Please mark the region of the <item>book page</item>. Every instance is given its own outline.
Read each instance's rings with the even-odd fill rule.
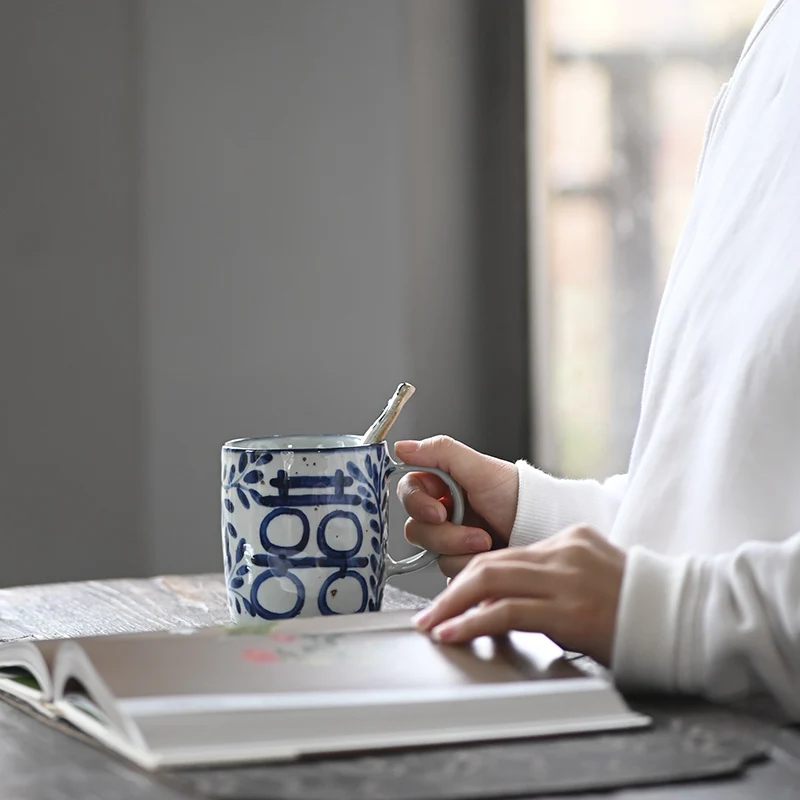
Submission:
[[[99,676],[117,699],[169,696],[219,694],[265,694],[369,689],[436,688],[565,677],[580,677],[580,673],[560,658],[562,651],[546,638],[537,634],[518,634],[499,640],[482,638],[470,645],[457,646],[437,645],[429,637],[414,630],[407,621],[402,624],[378,618],[374,627],[360,625],[333,619],[329,625],[314,620],[312,625],[279,625],[259,635],[239,628],[207,630],[198,635],[105,637],[79,641]],[[379,618],[390,615],[375,614],[362,616]]]
[[[18,640],[0,644],[0,690],[33,704],[52,701],[52,671],[55,656],[59,643],[53,640],[41,641]]]

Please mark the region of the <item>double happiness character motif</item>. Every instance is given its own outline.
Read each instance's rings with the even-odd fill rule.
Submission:
[[[223,460],[223,533],[226,577],[232,611],[266,619],[283,619],[300,615],[308,602],[316,602],[316,610],[307,609],[305,613],[336,614],[379,610],[381,604],[384,580],[388,495],[385,484],[394,466],[382,446],[337,451],[336,458],[320,452],[228,452]],[[250,544],[259,540],[261,552]]]

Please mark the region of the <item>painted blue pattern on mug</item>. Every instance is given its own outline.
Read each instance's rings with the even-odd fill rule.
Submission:
[[[261,497],[260,493],[252,487],[263,480],[264,474],[258,467],[268,465],[273,459],[273,455],[269,453],[258,454],[252,451],[241,453],[237,461],[228,466],[223,464],[222,479],[222,487],[228,494],[224,500],[224,506],[229,513],[233,513],[235,509],[232,493],[236,496],[244,509],[250,509],[250,497],[254,500]]]
[[[387,485],[389,475],[416,469],[433,472],[446,482],[454,498],[453,520],[463,518],[463,499],[459,488],[446,473],[426,467],[396,464],[390,459],[386,442],[362,447],[356,435],[307,437],[269,437],[237,440],[224,445],[222,453],[222,534],[229,604],[232,618],[261,617],[274,620],[298,615],[347,614],[380,610],[386,577],[424,568],[437,557],[425,551],[395,563],[387,554],[389,492]]]
[[[336,614],[329,605],[327,597],[335,581],[349,578],[357,582],[362,591],[362,600],[354,613],[362,612],[369,604],[367,581],[356,570],[365,568],[370,565],[368,557],[357,555],[363,546],[363,530],[359,518],[351,511],[335,510],[328,513],[319,523],[316,534],[316,543],[322,555],[312,557],[306,553],[310,537],[310,527],[308,519],[304,512],[293,507],[283,507],[274,510],[265,516],[260,525],[260,540],[265,552],[251,555],[250,564],[264,569],[253,582],[250,595],[250,604],[258,615],[268,619],[280,619],[295,616],[302,611],[306,597],[306,587],[296,570],[327,568],[336,570],[324,582],[317,595],[317,606],[321,614]],[[266,607],[260,602],[258,594],[264,583],[271,578],[287,578],[296,587],[297,599],[293,607],[287,611],[279,612]],[[302,525],[300,539],[293,545],[278,545],[269,538],[269,527],[275,520],[287,516],[299,519]],[[326,536],[330,521],[342,519],[350,521],[356,532],[355,546],[344,549],[337,548]]]
[[[388,493],[383,501],[385,484],[392,469],[387,469],[380,450],[374,460],[369,453],[365,456],[362,468],[353,461],[348,461],[346,466],[349,473],[359,484],[357,491],[363,497],[362,508],[373,517],[369,521],[369,526],[373,534],[370,541],[373,552],[370,556],[370,564],[373,573],[370,577],[369,584],[372,595],[367,606],[371,612],[381,607],[384,582],[385,560],[381,554],[386,542],[386,532],[388,505]]]
[[[379,508],[382,487],[385,483],[382,459],[367,454],[361,466],[352,461],[347,462],[348,476],[339,468],[331,475],[289,475],[287,470],[279,469],[271,479],[257,468],[274,460],[271,454],[244,453],[223,469],[222,488],[225,494],[223,505],[229,517],[238,509],[233,497],[237,498],[242,511],[251,514],[259,507],[272,508],[259,524],[259,536],[264,552],[247,555],[244,537],[239,538],[233,523],[229,520],[225,527],[226,576],[236,612],[271,619],[280,619],[299,615],[306,601],[307,588],[302,578],[302,570],[325,568],[334,570],[325,580],[316,594],[316,604],[320,614],[335,614],[328,597],[337,595],[336,582],[347,579],[357,584],[361,600],[349,613],[380,609],[384,577],[384,559],[380,556],[386,528],[385,507]],[[270,579],[288,579],[296,596],[292,608],[279,610],[266,607],[259,597],[260,588]],[[300,540],[291,545],[278,544],[269,538],[269,526],[275,519],[292,516],[301,523]],[[321,555],[315,556],[304,553],[310,542],[310,526],[307,516],[297,507],[326,506],[346,506],[331,511],[320,521],[316,533],[316,543]],[[333,520],[350,522],[355,532],[355,544],[343,549],[327,539],[328,526]],[[354,511],[359,507],[371,517],[369,521],[370,534],[368,551],[361,552],[365,545],[362,521]],[[269,486],[275,493],[261,493],[262,486]],[[235,558],[231,556],[231,539],[235,540]],[[349,490],[358,481],[358,493]],[[252,575],[248,593],[245,582]]]
[[[238,538],[238,533],[232,522],[227,522],[223,533],[224,543],[226,581],[230,595],[237,613],[242,613],[242,608],[251,616],[256,617],[256,612],[250,601],[241,591],[244,585],[245,577],[249,572],[249,566],[244,562],[247,547],[245,538]],[[235,558],[231,556],[230,539],[236,540]]]

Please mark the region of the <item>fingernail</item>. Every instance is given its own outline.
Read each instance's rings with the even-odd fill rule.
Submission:
[[[446,642],[452,640],[456,635],[458,626],[455,624],[445,623],[438,626],[431,631],[431,637],[438,642]]]
[[[491,538],[485,534],[476,533],[468,536],[466,540],[466,544],[470,552],[484,552],[491,549]]]
[[[399,447],[409,453],[416,451],[419,447],[420,442],[413,440],[403,440],[395,443],[395,452]]]
[[[412,622],[418,629],[425,630],[427,625],[425,624],[429,622],[432,613],[430,607],[420,612],[413,617],[412,618]]]
[[[446,511],[442,505],[437,503],[437,505],[425,509],[424,514],[427,521],[433,523],[441,523],[445,521],[447,517]]]

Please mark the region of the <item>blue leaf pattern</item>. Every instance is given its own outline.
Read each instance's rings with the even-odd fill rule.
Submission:
[[[234,511],[234,506],[230,499],[226,498],[224,501],[224,505],[226,509],[229,513],[233,513]]]
[[[223,465],[222,476],[222,489],[228,491],[235,490],[239,502],[245,510],[249,510],[251,501],[246,494],[248,487],[263,480],[263,471],[248,468],[252,464],[256,466],[267,464],[273,460],[272,453],[264,453],[258,454],[253,451],[246,451],[240,455],[237,461],[229,467]],[[229,513],[234,513],[236,507],[232,497],[228,497],[225,506]],[[251,496],[256,503],[261,505],[262,495],[251,492]]]
[[[261,495],[257,490],[253,489],[249,489],[248,491],[250,495],[254,502],[258,505],[263,505],[263,499]]]
[[[372,453],[364,457],[363,469],[353,462],[347,462],[347,471],[353,479],[360,484],[357,488],[358,493],[362,498],[362,508],[373,517],[369,521],[369,528],[377,536],[371,537],[371,545],[376,554],[381,554],[385,532],[385,523],[388,511],[388,494],[385,490],[389,472],[381,451],[377,451],[378,458],[374,458]],[[375,574],[375,584],[370,583],[371,595],[370,608],[380,608],[385,568],[382,559],[377,558],[373,554],[370,558],[370,564]]]
[[[356,480],[363,483],[368,482],[362,471],[352,462],[347,462],[347,469],[350,475]]]
[[[242,613],[242,609],[251,616],[257,616],[253,605],[240,591],[244,586],[244,578],[250,571],[250,563],[242,563],[247,547],[245,537],[239,539],[236,529],[229,521],[225,529],[227,534],[238,540],[236,544],[234,558],[231,557],[230,540],[228,536],[224,536],[225,544],[225,564],[229,595],[233,598],[232,603],[238,614]]]

